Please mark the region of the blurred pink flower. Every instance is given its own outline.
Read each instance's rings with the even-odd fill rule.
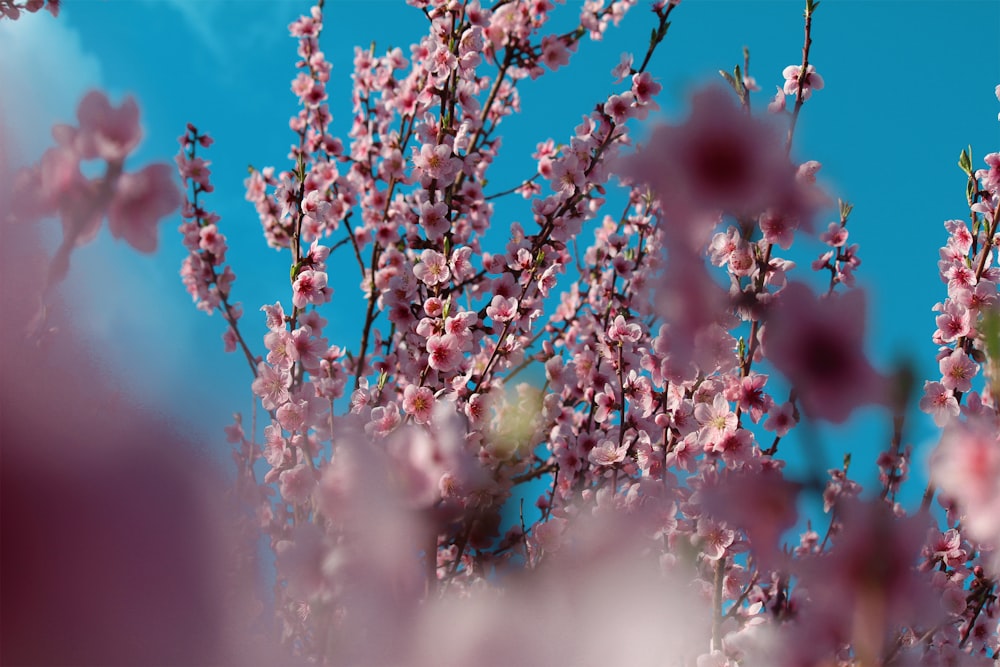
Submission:
[[[862,292],[854,291],[842,295],[832,294],[822,299],[816,298],[806,285],[791,282],[782,292],[768,317],[762,337],[763,350],[773,364],[793,382],[804,410],[810,416],[843,423],[856,407],[879,400],[883,385],[882,378],[871,366],[863,350],[865,322],[865,299]]]
[[[182,197],[173,179],[171,167],[164,163],[150,165],[135,173],[125,173],[120,176],[115,193],[108,211],[109,230],[114,238],[123,238],[139,252],[153,253],[158,245],[156,224],[163,218],[175,211],[181,205]]]
[[[96,90],[88,93],[81,102],[77,112],[80,130],[76,137],[75,148],[83,159],[101,158],[109,162],[121,163],[131,151],[135,149],[141,140],[142,132],[139,123],[139,109],[133,97],[127,97],[118,108],[112,107],[104,93]]]

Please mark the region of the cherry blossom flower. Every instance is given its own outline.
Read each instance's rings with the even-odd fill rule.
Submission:
[[[433,286],[447,282],[451,277],[451,272],[448,266],[447,259],[444,255],[432,249],[425,249],[421,255],[421,260],[413,269],[414,274],[418,280],[429,286]]]
[[[932,455],[930,467],[931,477],[943,493],[956,500],[962,512],[964,525],[976,539],[992,543],[1000,538],[1000,444],[993,420],[978,418],[965,421],[953,420],[947,425],[937,448]]]
[[[813,65],[809,65],[804,79],[802,83],[801,96],[803,100],[807,100],[811,97],[812,90],[821,90],[824,86],[824,82],[822,77],[816,72]],[[783,91],[786,95],[794,96],[799,93],[801,66],[795,65],[784,68],[782,74],[785,79]]]
[[[702,402],[695,406],[694,416],[703,426],[701,433],[704,442],[716,442],[730,432],[735,430],[737,426],[737,417],[732,411],[728,402],[722,394],[717,394],[714,398],[711,406]]]
[[[962,349],[956,349],[940,357],[939,366],[942,377],[941,383],[945,389],[961,392],[968,392],[971,388],[971,379],[978,373],[979,367]]]
[[[461,161],[452,156],[452,148],[446,144],[433,145],[424,144],[414,156],[414,164],[426,178],[448,181],[456,175],[461,167]]]
[[[797,421],[794,416],[795,409],[794,404],[789,401],[777,407],[771,409],[768,416],[763,425],[764,428],[770,431],[774,431],[778,437],[784,437]]]
[[[761,122],[746,115],[733,102],[730,95],[720,89],[709,88],[693,96],[690,118],[683,125],[659,127],[655,130],[648,144],[630,163],[629,172],[638,180],[649,183],[657,192],[669,218],[682,218],[672,221],[672,225],[689,224],[699,215],[715,211],[735,214],[758,213],[771,206],[777,206],[788,200],[789,194],[794,188],[794,171],[772,130]]]
[[[299,272],[293,284],[293,305],[300,310],[310,304],[322,304],[329,300],[331,290],[327,287],[328,277],[326,272],[307,269]]]
[[[620,463],[624,460],[628,450],[628,446],[624,444],[620,447],[610,440],[603,440],[589,452],[588,457],[591,462],[599,466],[613,466]]]
[[[642,329],[640,325],[636,323],[627,323],[625,319],[622,315],[617,315],[608,330],[608,339],[616,343],[622,343],[626,341],[633,342],[637,342],[640,338],[642,334]]]
[[[161,219],[174,212],[181,205],[181,195],[171,176],[171,168],[165,164],[154,164],[146,167],[136,173],[125,173],[120,176],[108,213],[109,228],[113,237],[122,238],[139,252],[152,253],[157,249],[157,225]]]
[[[486,310],[487,316],[495,322],[502,323],[507,322],[513,319],[517,316],[517,299],[513,297],[506,298],[500,295],[494,296]]]
[[[127,97],[118,108],[112,107],[106,96],[101,91],[90,91],[82,100],[77,111],[80,131],[76,138],[76,148],[83,159],[100,158],[113,163],[121,163],[138,145],[142,138],[142,132],[139,126],[139,109],[133,97]]]
[[[303,505],[309,500],[316,485],[316,471],[306,464],[301,463],[291,468],[282,472],[279,478],[279,488],[283,499],[295,505]]]
[[[435,403],[435,399],[433,393],[429,387],[418,387],[414,385],[408,385],[404,391],[402,407],[406,413],[413,416],[414,421],[418,424],[424,424],[429,423]]]
[[[844,422],[855,407],[882,399],[882,380],[869,363],[863,351],[865,299],[861,292],[854,292],[817,299],[805,285],[791,282],[782,292],[767,321],[762,341],[765,351],[772,363],[794,383],[806,414],[836,422]]]
[[[693,543],[699,544],[705,557],[716,562],[726,554],[726,550],[735,542],[736,536],[735,532],[719,522],[704,517],[698,520],[697,534],[691,537]]]
[[[452,334],[432,335],[427,339],[428,365],[432,368],[444,372],[455,370],[461,363],[462,357],[458,338]]]

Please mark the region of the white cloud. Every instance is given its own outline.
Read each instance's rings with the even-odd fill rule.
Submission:
[[[87,90],[101,86],[102,77],[101,66],[96,57],[84,50],[78,33],[63,20],[56,19],[44,11],[34,14],[23,14],[20,20],[0,22],[0,112],[0,155],[7,153],[12,166],[34,161],[52,144],[51,127],[54,123],[74,121],[77,104]]]

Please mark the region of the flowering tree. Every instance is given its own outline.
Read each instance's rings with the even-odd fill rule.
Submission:
[[[597,39],[635,5],[634,0],[587,0],[572,31],[550,32],[548,0],[499,2],[407,0],[425,15],[430,30],[410,51],[355,49],[352,129],[344,140],[330,134],[322,1],[289,27],[300,56],[292,89],[300,101],[288,169],[252,168],[245,187],[268,244],[289,256],[289,298],[261,307],[268,331],[262,342],[245,337],[223,221],[209,209],[211,136],[189,124],[176,162],[186,190],[180,230],[187,251],[180,275],[198,308],[225,319],[224,349],[244,355],[262,413],[227,429],[238,470],[237,568],[255,569],[258,536],[263,534],[278,563],[273,600],[282,645],[290,656],[326,664],[986,665],[998,656],[995,541],[1000,537],[1000,417],[995,403],[1000,336],[994,251],[1000,202],[1000,154],[976,170],[970,148],[959,160],[967,179],[968,221],[951,220],[938,268],[948,290],[936,321],[941,377],[925,383],[920,406],[944,430],[920,507],[903,507],[896,499],[912,461],[902,433],[914,378],[876,371],[864,352],[865,297],[854,282],[859,247],[847,244],[851,204],[832,200],[817,180],[820,163],[795,158],[795,128],[806,103],[825,83],[809,60],[817,2],[806,0],[802,53],[760,115],[748,51],[721,86],[706,86],[692,97],[688,119],[632,139],[662,90],[647,68],[669,29],[679,1],[652,3],[650,43],[612,69],[619,91],[596,104],[570,135],[538,144],[536,172],[508,191],[487,192],[505,118],[519,112],[518,84],[567,65],[581,39]],[[161,164],[124,174],[122,162],[139,141],[136,104],[113,105],[93,92],[79,105],[79,127],[57,127],[58,145],[19,177],[10,218],[61,217],[65,238],[50,266],[46,290],[67,275],[71,248],[91,239],[106,214],[112,233],[144,252],[156,250],[156,223],[181,203]],[[785,473],[786,437],[815,419],[839,423],[864,404],[882,404],[892,415],[894,437],[878,460],[880,485],[864,498],[848,464],[796,480]],[[366,310],[359,341],[347,339],[330,305],[332,262],[356,263]],[[818,236],[828,249],[811,266],[823,289],[783,254],[831,209],[837,215]],[[494,200],[514,195],[531,201],[532,221],[523,223],[496,217]],[[822,525],[786,540],[809,496],[823,499]],[[87,158],[107,162],[105,176],[87,181],[78,167]],[[511,500],[536,494],[534,513]],[[545,375],[541,386],[522,381],[533,368]],[[497,227],[510,233],[501,247],[491,244]],[[39,309],[30,336],[38,336],[46,315]]]

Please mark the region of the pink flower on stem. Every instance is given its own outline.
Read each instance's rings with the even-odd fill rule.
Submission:
[[[443,335],[433,335],[428,338],[427,345],[427,351],[429,356],[428,363],[430,367],[443,372],[448,372],[454,370],[461,364],[462,356],[458,339],[452,333]]]
[[[813,89],[818,90],[822,89],[824,86],[823,78],[816,72],[813,65],[808,65],[805,77],[802,83],[801,96],[803,100],[808,100]],[[785,79],[783,91],[786,95],[794,96],[798,94],[800,83],[801,66],[797,65],[785,67],[782,74]]]
[[[435,402],[434,394],[430,388],[426,387],[420,387],[411,384],[407,386],[403,393],[403,399],[402,406],[404,411],[408,414],[413,416],[414,421],[418,424],[425,424],[429,423],[432,415]]]
[[[619,447],[613,441],[605,439],[589,451],[588,457],[591,463],[600,466],[613,466],[623,461],[627,453],[628,446],[624,444]]]
[[[461,160],[452,157],[452,148],[446,144],[423,144],[414,157],[414,164],[426,178],[448,181],[457,174],[461,167]]]
[[[627,77],[632,70],[633,60],[632,54],[628,53],[622,53],[618,64],[612,69],[611,73],[615,78],[614,83],[619,83]]]
[[[286,501],[295,505],[304,505],[311,497],[317,481],[315,470],[306,464],[300,463],[292,468],[284,471],[279,475],[279,487],[282,498]]]
[[[700,544],[703,553],[709,560],[716,561],[720,559],[725,555],[726,551],[735,541],[736,536],[735,531],[725,527],[725,525],[717,521],[703,517],[698,520],[697,533],[691,537],[692,543]]]
[[[486,310],[487,316],[495,322],[500,323],[508,322],[517,316],[517,299],[513,297],[506,298],[500,295],[495,295]]]
[[[293,305],[300,310],[310,304],[318,305],[326,302],[329,298],[328,277],[326,272],[307,269],[299,272],[293,284]]]
[[[796,419],[794,415],[795,409],[794,404],[789,401],[776,408],[771,409],[768,416],[763,425],[766,430],[773,431],[777,437],[784,437],[796,423]]]
[[[798,226],[798,222],[779,212],[770,209],[760,216],[759,225],[765,241],[786,250],[790,248],[794,240],[794,232]]]
[[[954,342],[958,338],[968,336],[972,330],[971,314],[968,309],[952,299],[947,299],[942,307],[939,303],[937,308],[942,313],[935,320],[939,342],[944,343]]]
[[[632,91],[638,103],[644,105],[651,104],[653,98],[662,90],[662,86],[654,81],[650,73],[646,71],[633,76],[632,83]]]
[[[978,372],[979,366],[967,356],[963,350],[956,349],[941,358],[939,362],[939,366],[942,377],[941,383],[945,389],[961,392],[968,392],[971,388],[971,380]]]
[[[617,406],[616,394],[614,389],[609,383],[605,383],[603,391],[596,394],[594,400],[596,408],[594,415],[594,420],[598,423],[602,423],[608,420],[610,416]]]
[[[636,323],[627,323],[623,315],[618,315],[610,325],[608,331],[608,339],[616,343],[622,343],[626,341],[633,342],[637,342],[641,337],[642,333],[642,329],[640,325]]]
[[[776,86],[776,94],[769,103],[767,108],[769,113],[776,114],[783,113],[786,109],[786,96],[781,87]]]
[[[421,255],[421,260],[413,269],[414,274],[418,280],[429,286],[433,286],[447,282],[451,278],[451,274],[446,257],[442,254],[432,249],[425,249]]]
[[[935,423],[938,427],[944,427],[953,419],[958,417],[960,413],[960,408],[957,400],[951,390],[946,388],[942,383],[927,381],[924,386],[924,395],[919,402],[919,406],[922,411],[932,415]]]
[[[711,405],[704,403],[697,404],[694,411],[694,416],[702,425],[701,437],[703,442],[717,442],[728,433],[735,430],[737,426],[737,417],[732,411],[729,404],[722,394],[716,394]]]
[[[754,423],[758,423],[765,412],[769,410],[772,404],[771,398],[764,393],[764,386],[768,379],[766,375],[753,373],[741,379],[738,392],[738,404],[741,409],[749,412]]]
[[[419,212],[421,225],[424,229],[428,239],[435,241],[442,239],[451,226],[451,222],[447,218],[448,207],[444,202],[438,202],[434,204],[426,202],[420,206]]]
[[[264,409],[272,411],[289,400],[289,390],[290,378],[286,369],[277,369],[266,363],[262,362],[258,364],[258,374],[252,385],[252,390],[254,394],[261,398]]]

